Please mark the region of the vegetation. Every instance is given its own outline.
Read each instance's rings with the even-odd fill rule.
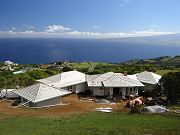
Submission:
[[[54,118],[46,118],[24,117],[13,117],[2,119],[0,121],[1,135],[15,135],[13,134],[20,135],[148,135],[146,134],[159,135],[161,134],[166,135],[178,135],[180,131],[179,124],[180,126],[180,121],[179,116],[157,115],[149,115],[127,114],[113,113],[109,114],[99,113],[90,113],[86,114]]]
[[[124,63],[127,64],[131,64],[129,65],[136,64],[140,65],[142,64],[160,66],[165,68],[165,67],[169,68],[172,67],[172,68],[174,67],[179,68],[180,66],[180,56],[171,57],[169,56],[165,56],[161,57],[149,59],[146,59],[142,60],[144,59],[138,60],[131,60],[127,62]]]
[[[168,73],[171,72],[180,72],[180,68],[176,68],[174,69],[173,69],[169,70],[171,69],[167,70],[158,70],[154,73],[161,75],[162,77],[163,75]]]
[[[141,72],[146,70],[149,71],[156,72],[161,75],[162,75],[168,72],[169,71],[180,71],[180,56],[171,57],[167,56],[163,57],[161,57],[152,59],[138,60],[131,60],[126,62],[120,63],[112,63],[94,62],[70,62],[69,65],[72,68],[85,73],[90,74],[96,74],[108,72],[118,72],[123,73],[124,71],[128,71],[128,74],[133,74]]]
[[[122,73],[125,71],[129,72],[127,73],[129,74],[133,74],[145,71],[150,71],[155,72],[158,74],[163,75],[169,72],[176,72],[180,71],[180,56],[171,57],[167,56],[163,57],[161,57],[153,59],[137,60],[132,60],[127,62],[121,63],[114,63],[94,62],[59,62],[41,65],[37,64],[29,64],[23,65],[21,64],[13,68],[17,71],[24,69],[28,69],[28,72],[21,74],[15,75],[10,71],[0,71],[0,88],[15,88],[16,86],[25,87],[35,83],[35,80],[45,78],[59,73],[68,71],[75,70],[88,74],[100,74],[108,72]],[[3,63],[0,63],[0,67],[4,66]]]
[[[4,118],[0,118],[0,135],[63,135],[79,135],[83,134],[92,135],[136,135],[145,135],[149,134],[156,135],[162,134],[169,135],[178,135],[180,132],[179,124],[180,126],[180,119],[178,114],[169,114],[157,115],[143,114],[139,115],[141,112],[141,108],[134,106],[136,107],[132,108],[129,114],[117,113],[113,113],[107,114],[94,112],[90,113],[80,114],[71,116],[57,117],[29,117],[25,116],[21,117],[10,116],[3,116],[3,113],[4,112],[0,112],[0,116]],[[34,84],[37,79],[40,79],[57,74],[58,73],[73,70],[77,70],[87,74],[96,74],[110,72],[118,72],[123,73],[124,71],[128,71],[128,74],[132,74],[144,71],[151,71],[164,75],[160,81],[164,88],[163,91],[158,86],[153,94],[157,96],[154,97],[165,95],[172,104],[178,102],[180,95],[180,73],[179,71],[180,67],[179,56],[174,57],[161,57],[156,59],[140,60],[129,61],[125,63],[114,63],[92,62],[58,62],[55,64],[47,64],[41,65],[35,64],[23,65],[19,65],[16,69],[17,71],[22,69],[31,67],[32,68],[25,73],[15,75],[12,71],[0,71],[0,88],[15,88],[16,86],[25,87]],[[54,65],[57,66],[57,69],[49,69],[46,67],[50,66],[54,67]],[[179,110],[179,106],[171,106],[170,109],[175,109]],[[2,64],[4,63],[0,63],[0,67],[5,65]],[[171,64],[172,61],[177,64]]]
[[[160,83],[161,83],[163,88],[162,90],[164,91],[162,91],[165,96],[166,96],[168,101],[170,101],[170,103],[177,103],[177,102],[180,97],[180,72],[170,72],[170,73],[163,75],[161,79],[160,78]]]
[[[16,75],[9,71],[0,71],[0,88],[16,88],[17,86],[20,87],[26,87],[35,83],[36,80],[39,79],[45,78],[52,75],[59,73],[54,71],[48,70],[31,70],[33,71],[29,71],[25,73],[20,74],[16,74]]]
[[[132,107],[130,111],[131,114],[141,114],[142,110],[143,107],[138,106],[140,105],[136,105]]]

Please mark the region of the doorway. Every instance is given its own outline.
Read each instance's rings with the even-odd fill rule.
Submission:
[[[117,96],[122,95],[120,88],[113,88],[113,96]]]

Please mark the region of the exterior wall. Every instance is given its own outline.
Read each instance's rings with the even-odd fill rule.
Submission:
[[[98,96],[104,96],[105,94],[103,87],[89,87],[89,90],[92,91],[93,95]]]
[[[82,83],[70,86],[61,88],[67,90],[69,91],[72,91],[74,93],[78,93],[86,91],[88,88],[87,83],[85,82],[83,83]],[[72,87],[72,89],[68,89],[71,87]]]
[[[21,97],[21,102],[22,104],[25,103],[27,104],[23,104],[30,107],[41,107],[53,105],[57,105],[61,103],[61,98],[59,97],[54,98],[40,102],[37,103],[29,102],[25,99]],[[27,102],[29,103],[26,103]]]
[[[16,89],[2,89],[4,90],[0,91],[0,97],[13,98],[11,99],[15,98],[19,98],[19,95],[16,94],[11,91]]]
[[[93,95],[98,96],[108,96],[113,97],[114,95],[113,88],[109,88],[97,87],[89,87],[89,91],[90,89],[93,93]],[[128,88],[123,87],[116,90],[119,90],[119,96],[122,96],[122,98],[125,98],[126,95],[129,95],[127,96],[132,95],[138,95],[138,87],[126,87]]]
[[[126,88],[122,87],[124,88],[121,88],[122,96],[122,98],[125,98],[126,92]]]
[[[36,103],[36,107],[40,107],[53,105],[57,105],[61,103],[61,98],[60,97],[56,97],[56,98],[51,99],[40,102]]]
[[[76,85],[76,89],[75,93],[78,93],[86,91],[88,88],[86,81],[85,83],[78,84]]]
[[[97,87],[95,88],[93,88],[93,95],[98,96],[104,96],[104,92],[103,88]]]
[[[109,96],[112,97],[113,97],[113,88],[109,88]]]
[[[97,87],[89,87],[89,90],[93,92],[93,95],[98,96],[113,96],[113,88],[109,88]]]

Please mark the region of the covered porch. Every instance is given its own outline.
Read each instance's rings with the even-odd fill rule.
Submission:
[[[94,96],[105,96],[114,97],[119,96],[117,97],[125,98],[127,96],[134,95],[138,95],[138,87],[94,87],[92,88],[91,89],[91,90]]]

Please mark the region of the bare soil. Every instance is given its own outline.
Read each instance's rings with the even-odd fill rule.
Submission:
[[[63,97],[62,102],[64,104],[69,104],[67,105],[63,105],[45,108],[37,109],[28,108],[24,107],[19,107],[11,106],[12,103],[8,101],[3,101],[5,100],[0,101],[0,118],[3,118],[11,116],[21,117],[26,116],[50,117],[66,115],[71,115],[79,113],[83,113],[96,111],[95,108],[102,107],[111,107],[114,112],[128,112],[129,110],[129,109],[124,107],[126,104],[126,102],[124,102],[113,104],[104,104],[94,103],[94,101],[88,100],[80,100],[76,94],[72,94],[65,97]]]

